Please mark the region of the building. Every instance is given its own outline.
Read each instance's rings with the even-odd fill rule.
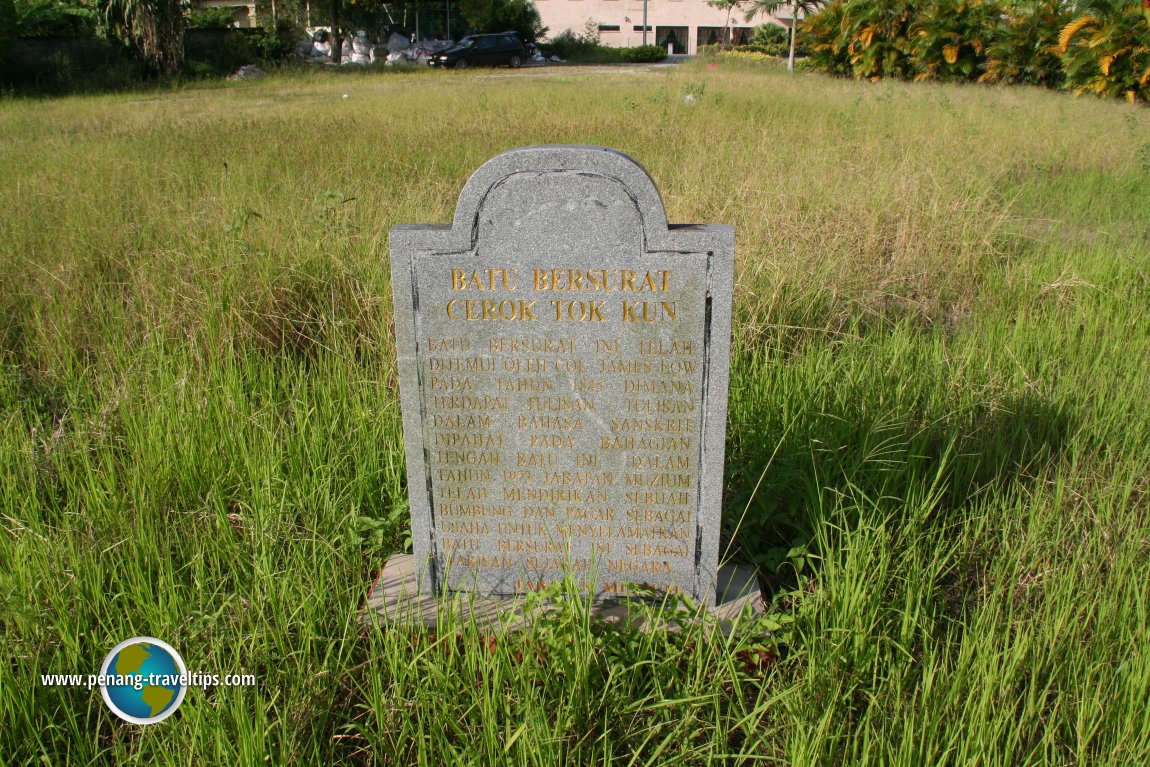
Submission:
[[[644,0],[534,0],[548,35],[551,39],[566,30],[581,34],[590,27],[598,30],[601,44],[613,47],[631,47],[643,44]],[[647,28],[646,43],[668,48],[672,54],[696,54],[700,46],[721,43],[728,17],[728,10],[711,7],[705,0],[646,0]],[[760,15],[749,24],[744,19],[748,2],[730,10],[730,45],[747,42],[755,27],[762,24],[773,24],[790,27],[790,8],[782,8],[774,15]]]

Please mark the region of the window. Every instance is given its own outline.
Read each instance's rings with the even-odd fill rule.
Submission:
[[[644,31],[643,25],[634,25],[633,31],[640,32]],[[650,25],[646,26],[646,31],[650,32],[653,31],[654,27]]]
[[[620,31],[620,26],[618,25],[598,24],[598,32],[616,32]]]

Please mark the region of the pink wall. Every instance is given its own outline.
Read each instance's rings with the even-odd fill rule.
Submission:
[[[614,47],[628,47],[642,44],[643,4],[641,0],[534,0],[544,24],[548,29],[547,37],[551,38],[567,29],[582,35],[589,19],[600,25],[618,26],[620,31],[600,31],[601,44]],[[684,41],[681,34],[675,35],[681,42],[687,43],[686,52],[692,54],[697,52],[698,27],[723,28],[728,12],[708,6],[705,0],[648,0],[648,44],[661,44],[666,34],[658,34],[657,27],[686,28],[688,39]],[[777,18],[761,15],[751,22],[744,22],[745,11],[735,7],[730,13],[730,27],[748,30],[763,23],[783,24]]]

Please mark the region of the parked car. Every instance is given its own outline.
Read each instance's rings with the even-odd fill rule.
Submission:
[[[508,66],[518,68],[528,59],[527,48],[516,32],[471,35],[462,39],[454,46],[429,58],[427,63],[432,66],[464,69],[473,66]]]

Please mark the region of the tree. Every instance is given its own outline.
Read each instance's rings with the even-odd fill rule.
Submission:
[[[457,4],[459,11],[471,28],[479,32],[493,32],[516,31],[525,42],[532,42],[542,38],[548,29],[542,25],[541,17],[532,0],[461,0]]]
[[[17,37],[94,37],[100,22],[100,15],[96,7],[86,2],[74,0],[66,2],[62,0],[15,0],[13,4],[16,11],[15,30]]]
[[[799,20],[799,12],[802,12],[804,18],[818,10],[823,4],[823,0],[750,0],[751,6],[745,16],[745,20],[749,22],[760,14],[766,15],[771,14],[783,6],[790,6],[791,16],[788,62],[787,67],[788,71],[793,72],[794,68],[797,29]]]
[[[178,71],[183,59],[184,8],[181,0],[105,0],[102,10],[106,25],[113,34],[135,48],[145,62],[161,75],[173,75]]]

